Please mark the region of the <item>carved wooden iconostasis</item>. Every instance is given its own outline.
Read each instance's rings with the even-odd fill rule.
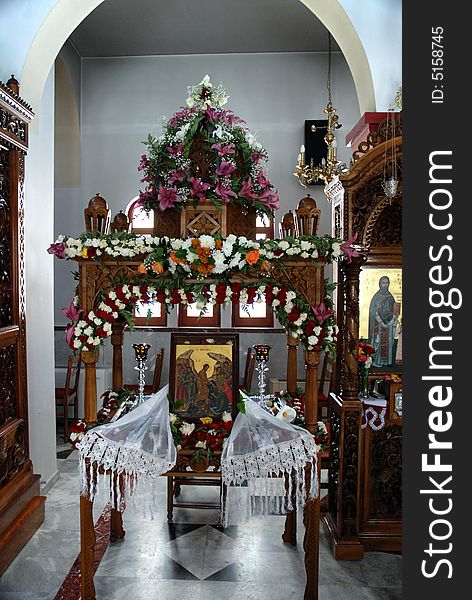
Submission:
[[[34,115],[29,105],[20,98],[18,82],[13,78],[5,85],[0,82],[0,576],[44,520],[44,497],[40,496],[40,476],[33,474],[32,462],[29,457],[27,386],[26,379],[26,340],[24,262],[24,188],[25,157],[28,147],[28,126]]]
[[[338,274],[339,284],[337,292],[338,322],[340,333],[338,340],[338,379],[336,383],[337,395],[331,398],[331,460],[329,478],[329,508],[323,523],[334,555],[339,559],[361,559],[365,550],[402,551],[402,410],[398,402],[401,389],[402,247],[401,219],[402,215],[402,142],[401,112],[394,119],[381,121],[376,132],[370,134],[354,153],[350,173],[341,178],[345,191],[343,202],[333,205],[333,229],[346,240],[356,234],[361,256],[340,264]],[[377,430],[363,424],[363,405],[359,397],[359,364],[357,345],[362,338],[377,347],[369,377],[370,390],[379,380],[380,390],[386,397],[385,424]],[[389,308],[393,315],[380,334],[375,328],[373,316],[379,292],[389,297]],[[384,180],[395,168],[399,185],[393,199],[386,196],[382,186]]]

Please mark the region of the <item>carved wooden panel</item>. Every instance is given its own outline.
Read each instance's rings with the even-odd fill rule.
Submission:
[[[256,212],[254,208],[250,209],[240,206],[227,205],[227,234],[233,234],[237,236],[244,236],[248,239],[256,239]]]
[[[339,413],[335,410],[331,411],[330,424],[330,459],[328,479],[328,507],[335,523],[337,522],[338,508],[339,473],[341,421]]]
[[[172,238],[176,238],[180,237],[180,212],[176,209],[170,208],[164,211],[157,209],[154,210],[154,234],[160,237],[167,236]]]
[[[373,227],[369,245],[372,247],[381,247],[402,246],[402,203],[401,198],[394,198],[392,202],[388,202],[380,213]]]
[[[10,176],[9,153],[5,151],[0,151],[0,327],[11,325],[13,321],[12,308],[11,267],[11,225],[10,210],[11,206],[10,189]]]
[[[17,392],[16,369],[16,344],[12,344],[0,349],[0,426],[13,417],[17,416],[17,402],[18,396]]]
[[[342,501],[341,536],[356,536],[358,532],[357,517],[358,470],[359,448],[359,413],[355,412],[345,412],[343,419],[344,440],[342,456],[342,470],[343,476],[341,484]]]
[[[282,285],[284,285],[295,291],[299,294],[311,305],[317,306],[324,301],[324,266],[322,262],[317,266],[307,260],[304,267],[302,261],[292,263],[285,260],[283,268],[275,267],[273,271],[274,278]]]
[[[181,237],[190,237],[203,234],[212,235],[220,235],[226,238],[226,207],[218,208],[209,200],[194,207],[189,205],[181,210]]]
[[[366,475],[371,477],[372,481],[368,487],[370,488],[368,518],[377,518],[400,519],[402,514],[402,425],[391,425],[387,424],[383,429],[370,435],[369,468]]]

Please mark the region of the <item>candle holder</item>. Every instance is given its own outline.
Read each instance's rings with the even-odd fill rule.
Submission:
[[[138,365],[133,368],[138,371],[138,395],[137,399],[136,404],[141,404],[144,400],[145,374],[147,367],[145,363],[147,359],[148,351],[151,346],[150,344],[132,344],[135,354],[135,358]]]
[[[267,397],[265,393],[266,385],[266,374],[269,369],[267,365],[269,358],[269,354],[271,347],[270,345],[261,344],[253,346],[256,354],[256,370],[258,373],[258,384],[259,394],[258,396],[259,404],[265,406],[265,402]]]

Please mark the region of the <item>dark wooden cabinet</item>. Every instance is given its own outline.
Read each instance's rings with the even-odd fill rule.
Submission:
[[[400,551],[402,546],[402,417],[395,409],[395,395],[402,385],[392,382],[386,391],[387,405],[384,427],[378,430],[362,426],[362,403],[359,397],[358,340],[366,337],[367,323],[370,331],[371,309],[368,302],[373,294],[372,281],[379,289],[380,279],[391,274],[389,286],[395,277],[397,288],[401,292],[402,240],[401,224],[402,212],[402,135],[401,114],[380,122],[377,131],[369,135],[354,154],[349,174],[341,177],[345,191],[344,198],[337,201],[333,207],[333,229],[346,240],[357,234],[356,242],[361,256],[340,263],[338,272],[337,311],[339,325],[336,394],[331,400],[331,442],[328,503],[328,510],[324,517],[324,524],[335,558],[357,560],[362,558],[365,550]],[[401,375],[400,302],[395,301],[401,297],[397,291],[392,315],[397,319],[396,339],[388,338],[388,343],[394,343],[390,352],[377,357],[379,367],[371,370],[370,380],[382,379],[387,375]],[[384,192],[383,181],[393,173],[397,174],[398,186],[396,195],[390,199]],[[369,293],[362,293],[367,272],[371,274]],[[385,343],[377,332],[379,346]]]
[[[39,475],[34,475],[31,461],[29,457],[26,369],[26,340],[24,262],[24,178],[25,156],[28,146],[28,126],[33,116],[31,109],[19,96],[16,80],[10,80],[7,85],[0,84],[0,575],[4,571],[44,519],[44,497],[40,496]]]

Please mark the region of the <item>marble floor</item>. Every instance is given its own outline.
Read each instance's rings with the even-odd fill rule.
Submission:
[[[130,511],[124,515],[125,538],[109,544],[94,578],[98,600],[181,600],[187,598],[194,600],[297,600],[303,598],[305,578],[302,547],[303,525],[299,526],[299,544],[296,548],[282,543],[283,517],[273,516],[220,530],[216,525],[219,516],[215,510],[175,509],[173,524],[166,522],[166,481],[163,477],[159,496],[160,512],[151,520]],[[0,579],[0,600],[79,600],[80,596],[72,590],[59,592],[79,553],[79,522],[77,456],[65,448],[58,448],[58,467],[62,475],[47,495],[45,521]],[[340,562],[333,560],[323,534],[320,543],[320,600],[397,600],[401,598],[401,556],[384,553],[368,552],[362,562]],[[209,497],[218,491],[214,488],[183,488],[182,497]],[[97,520],[104,507],[96,506],[95,511]]]

